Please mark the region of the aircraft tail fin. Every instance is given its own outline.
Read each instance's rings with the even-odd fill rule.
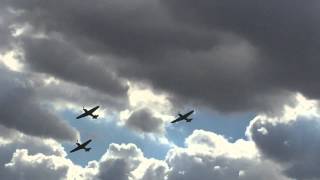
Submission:
[[[86,148],[85,151],[87,152],[91,150],[91,148]]]

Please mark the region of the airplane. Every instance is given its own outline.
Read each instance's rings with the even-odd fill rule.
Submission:
[[[84,108],[83,109],[84,113],[78,116],[76,119],[79,119],[89,115],[94,119],[97,119],[99,115],[93,115],[93,112],[97,110],[99,107],[100,106],[97,106],[93,108],[89,110],[88,110]]]
[[[191,122],[192,120],[192,118],[188,118],[194,111],[195,110],[191,110],[191,111],[183,115],[179,113],[179,115],[178,113],[179,117],[170,123],[174,123],[179,121],[186,120],[186,122]]]
[[[78,146],[69,152],[72,153],[79,150],[83,149],[87,152],[91,150],[91,148],[86,148],[86,146],[92,141],[90,138],[89,140],[85,142],[82,144],[78,143],[77,141],[76,145]]]

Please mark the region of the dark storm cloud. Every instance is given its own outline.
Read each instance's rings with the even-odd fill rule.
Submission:
[[[93,2],[81,2],[73,0],[66,1],[46,2],[32,1],[26,2],[17,0],[7,3],[17,9],[25,10],[24,16],[19,21],[25,21],[30,23],[38,29],[49,33],[56,32],[60,33],[74,41],[76,46],[84,47],[84,49],[92,52],[101,53],[107,51],[126,56],[142,57],[146,56],[150,58],[150,54],[159,54],[174,48],[180,47],[184,49],[201,49],[209,47],[212,42],[206,40],[216,37],[205,31],[199,33],[194,31],[195,29],[191,27],[178,27],[166,14],[166,8],[161,6],[157,0],[135,0],[131,1],[123,0],[113,0],[109,1],[97,0]],[[36,14],[32,13],[36,10]]]
[[[7,50],[11,43],[10,44],[10,39],[11,33],[10,26],[9,26],[11,22],[10,14],[8,10],[3,6],[1,6],[0,9],[0,44],[0,53],[2,53],[6,50]]]
[[[319,5],[318,1],[313,0],[306,2],[297,0],[293,1],[261,1],[247,0],[239,2],[229,1],[203,0],[199,2],[189,0],[157,1],[134,0],[106,1],[99,0],[87,2],[75,0],[48,2],[14,0],[6,2],[8,6],[23,11],[17,22],[26,22],[31,24],[35,32],[43,32],[49,36],[57,34],[72,46],[87,55],[100,56],[106,67],[112,67],[112,72],[121,77],[150,83],[157,89],[166,91],[178,102],[188,102],[207,105],[219,110],[228,112],[241,111],[265,111],[274,108],[275,104],[280,105],[290,97],[292,92],[299,92],[317,99],[320,91],[317,81],[320,54],[317,50],[320,44],[320,26],[317,13]],[[57,75],[62,79],[71,80],[91,87],[105,90],[110,88],[97,83],[93,83],[91,78],[82,81],[83,75],[66,73],[66,69],[53,69],[61,65],[57,59],[45,58],[47,54],[53,55],[45,44],[35,42],[36,46],[35,56],[29,56],[31,66],[39,70]],[[60,45],[55,43],[49,49],[56,50],[65,56],[59,56],[62,60],[66,57],[77,58],[66,51],[61,51]],[[92,64],[75,63],[87,73]],[[41,52],[42,47],[46,53],[38,57],[36,52]],[[119,59],[116,60],[105,58],[111,54]],[[91,77],[101,76],[100,72]],[[82,62],[87,62],[82,58],[77,59]],[[42,59],[51,59],[50,63]],[[53,67],[46,65],[53,62]]]
[[[151,113],[149,109],[140,109],[138,110],[133,112],[130,117],[126,120],[125,124],[129,127],[138,131],[145,133],[163,133],[164,129],[163,122],[163,120],[159,118],[153,116],[152,111]]]
[[[182,21],[191,25],[196,25],[205,27],[209,29],[218,29],[225,32],[230,32],[240,36],[246,39],[256,47],[260,49],[265,57],[259,66],[255,69],[256,73],[257,79],[265,82],[268,87],[274,87],[285,88],[294,91],[300,91],[309,96],[319,98],[319,87],[317,81],[319,61],[319,51],[317,50],[320,44],[320,24],[318,20],[318,9],[320,5],[319,1],[313,0],[307,2],[298,0],[293,1],[285,0],[280,2],[275,0],[267,1],[260,0],[230,1],[217,1],[203,0],[199,2],[195,2],[190,0],[184,1],[174,0],[172,1],[164,1],[170,8],[171,12],[178,21]]]
[[[121,83],[119,79],[112,74],[108,68],[92,57],[91,58],[79,52],[67,43],[52,39],[38,39],[26,38],[23,42],[25,58],[28,63],[34,70],[50,74],[68,81],[71,81],[81,85],[87,86],[100,91],[104,92],[113,96],[126,96],[127,86],[123,83]]]
[[[37,99],[34,93],[31,83],[26,80],[21,74],[17,74],[4,69],[0,67],[0,102],[1,108],[0,117],[0,124],[1,124],[9,128],[12,128],[23,132],[27,134],[32,135],[49,138],[53,138],[61,140],[73,140],[77,138],[77,131],[65,122],[44,107]]]

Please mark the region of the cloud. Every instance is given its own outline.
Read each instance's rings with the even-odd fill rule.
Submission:
[[[206,154],[215,154],[213,155],[218,156],[222,155],[227,157],[236,158],[246,158],[250,159],[257,158],[258,152],[253,142],[240,139],[236,140],[234,143],[230,143],[226,138],[221,135],[216,134],[208,131],[200,130],[194,130],[192,134],[188,137],[186,138],[185,143],[187,145],[189,153],[190,152],[197,152],[204,151],[201,153]]]
[[[182,106],[186,103],[193,105],[204,105],[223,112],[255,111],[260,112],[273,111],[294,98],[293,94],[298,91],[308,96],[317,98],[318,87],[314,85],[317,81],[317,69],[318,65],[316,59],[319,55],[315,49],[319,33],[316,13],[317,1],[312,1],[305,3],[285,1],[280,5],[274,1],[263,2],[261,6],[254,1],[234,2],[203,1],[196,5],[191,1],[129,1],[125,0],[105,2],[98,0],[91,3],[70,1],[64,2],[59,1],[54,4],[63,3],[63,8],[58,8],[50,3],[40,3],[31,0],[28,4],[22,1],[17,0],[5,3],[13,9],[23,11],[13,23],[20,24],[26,23],[32,27],[31,33],[26,33],[16,39],[26,45],[22,46],[29,64],[35,70],[55,75],[61,79],[67,80],[96,89],[102,90],[106,93],[122,95],[126,90],[126,86],[122,84],[121,80],[137,81],[147,83],[157,90],[166,92],[174,103]],[[77,66],[82,72],[69,73],[72,66]],[[30,38],[33,34],[42,34],[47,38]],[[36,8],[39,16],[32,16]],[[300,31],[304,36],[297,35]]]
[[[104,179],[117,180],[115,179],[123,180],[130,179],[130,177],[132,177],[131,171],[132,171],[137,168],[137,167],[143,158],[143,154],[141,150],[137,148],[137,146],[133,144],[129,144],[125,145],[125,144],[120,145],[116,144],[110,144],[108,150],[105,155],[101,158],[98,176],[100,179]]]
[[[7,166],[4,166],[12,160],[12,156],[18,152],[25,154],[25,149],[30,156],[40,153],[44,156],[54,156],[64,158],[66,155],[63,146],[54,140],[50,139],[45,139],[37,138],[33,136],[29,136],[19,132],[13,129],[9,129],[5,127],[0,125],[1,132],[0,133],[0,153],[1,157],[0,164],[0,174],[2,178],[7,179],[16,179],[21,178],[25,179],[27,178],[22,176],[25,174],[19,174],[16,172],[22,172],[23,170],[19,171],[15,171],[14,169],[9,170]],[[27,175],[39,176],[44,175],[35,170],[38,168],[42,168],[40,166],[36,167],[34,165],[35,162],[29,163],[29,169],[33,169],[34,171]],[[13,164],[24,165],[16,162]],[[24,149],[22,152],[18,149]],[[11,134],[9,137],[7,133]]]
[[[8,132],[10,136],[3,136],[1,130],[0,151],[2,168],[0,170],[1,177],[16,178],[42,178],[46,176],[51,177],[93,179],[120,179],[124,180],[135,179],[146,179],[150,178],[162,180],[195,179],[199,178],[206,179],[252,180],[259,179],[271,179],[280,180],[303,179],[307,180],[318,179],[319,175],[315,167],[318,167],[317,148],[319,122],[318,105],[316,101],[309,100],[298,94],[296,104],[285,106],[283,115],[270,117],[262,114],[253,119],[247,129],[248,139],[241,139],[231,142],[219,134],[202,130],[195,130],[190,136],[186,138],[184,147],[173,147],[167,153],[165,159],[159,160],[145,157],[142,150],[134,144],[110,144],[105,153],[98,161],[89,162],[87,166],[81,167],[74,164],[66,157],[66,153],[60,144],[53,140],[45,140],[22,134],[15,130],[2,127],[3,133]],[[12,173],[17,170],[24,173]],[[268,133],[258,130],[262,128]],[[41,173],[36,169],[42,169]]]
[[[77,131],[69,125],[64,121],[55,115],[42,104],[38,100],[33,89],[31,81],[26,80],[23,76],[23,74],[8,71],[2,67],[0,67],[0,75],[1,73],[0,82],[1,87],[0,92],[0,103],[2,110],[0,113],[1,117],[0,124],[10,128],[16,129],[25,133],[31,135],[48,138],[49,137],[61,140],[75,140],[77,137]]]
[[[1,54],[9,50],[13,44],[11,42],[12,26],[10,26],[13,20],[12,11],[10,14],[10,11],[3,6],[1,6],[0,9],[1,13],[0,14],[0,43],[1,41],[0,48],[0,54]]]
[[[17,150],[13,155],[12,159],[9,163],[5,164],[5,168],[10,172],[10,176],[4,177],[7,179],[18,179],[22,177],[24,178],[22,179],[62,179],[66,178],[66,173],[68,169],[68,166],[57,166],[59,163],[59,159],[54,157],[47,157],[43,155],[39,154],[33,156],[29,156],[27,150]],[[41,173],[38,172],[41,171]]]
[[[298,95],[298,102],[292,107],[286,107],[282,115],[276,117],[262,116],[264,115],[258,116],[253,120],[247,130],[247,134],[249,134],[251,139],[253,140],[263,155],[281,164],[284,168],[285,173],[290,177],[297,179],[303,179],[308,180],[320,178],[320,174],[315,167],[319,166],[320,160],[317,154],[318,154],[320,135],[319,111],[317,102],[306,99]],[[264,133],[259,129],[264,129],[269,133]]]
[[[151,112],[147,109],[140,109],[142,110],[138,110],[132,113],[128,119],[126,120],[125,125],[129,127],[138,131],[146,133],[152,133],[150,132],[157,133],[163,133],[164,130],[163,121],[162,119],[154,117]]]
[[[218,153],[217,149],[223,150],[226,147],[220,147],[222,141],[228,145],[231,146],[237,151],[237,143],[230,143],[225,139],[213,133],[204,131],[196,131],[186,139],[187,148],[172,148],[168,153],[165,160],[158,160],[145,158],[141,150],[135,144],[111,144],[106,153],[101,159],[99,163],[99,171],[97,175],[98,179],[146,179],[151,178],[160,180],[163,179],[173,180],[178,179],[194,179],[198,178],[209,179],[247,179],[266,179],[270,178],[278,180],[290,180],[281,174],[280,167],[270,161],[259,159],[258,154],[254,153],[257,156],[250,157],[244,152],[238,151],[243,156],[235,157],[229,156],[226,149],[225,153]],[[209,145],[207,149],[201,147],[204,143],[193,139],[200,139],[205,138],[213,142],[217,143],[217,146]],[[249,144],[251,142],[243,142]],[[247,149],[254,148],[254,146]]]
[[[106,152],[99,161],[90,161],[86,167],[81,167],[74,164],[67,158],[65,153],[60,144],[54,141],[48,143],[44,140],[38,139],[36,143],[30,143],[28,139],[35,140],[34,137],[22,136],[21,142],[23,142],[28,146],[20,145],[16,148],[7,148],[11,146],[16,146],[17,142],[12,137],[10,143],[1,143],[0,153],[4,153],[8,158],[2,158],[1,164],[5,164],[0,171],[1,177],[16,178],[32,178],[36,180],[45,177],[52,178],[56,177],[61,178],[99,179],[120,179],[124,180],[129,179],[147,179],[149,178],[162,180],[189,179],[194,179],[200,177],[204,179],[222,179],[239,180],[262,179],[291,180],[283,175],[281,170],[282,166],[260,156],[251,141],[241,140],[231,143],[220,135],[214,133],[201,130],[196,130],[186,140],[186,147],[177,147],[169,150],[164,160],[158,160],[151,158],[146,158],[141,150],[134,144],[110,144]],[[50,148],[47,150],[38,147],[43,147]],[[54,150],[59,148],[59,151]]]
[[[74,179],[74,178],[86,180],[92,179],[94,172],[95,174],[95,169],[94,162],[90,162],[87,167],[83,168],[77,165],[73,164],[71,160],[67,159],[64,157],[53,155],[46,155],[39,153],[33,155],[29,153],[27,149],[17,149],[13,154],[12,159],[7,163],[3,165],[4,167],[2,173],[2,177],[6,179],[32,179],[36,180],[49,179]]]
[[[69,81],[98,90],[113,96],[121,97],[126,95],[127,88],[125,84],[118,78],[108,70],[109,68],[102,64],[98,60],[91,56],[87,56],[78,51],[73,47],[66,42],[59,40],[54,39],[38,38],[26,38],[24,41],[24,57],[28,65],[36,71],[46,73],[62,79],[66,81]]]
[[[5,130],[9,134],[0,142],[19,150],[7,154],[6,158],[8,170],[17,168],[26,169],[27,173],[33,173],[33,169],[27,169],[27,164],[37,159],[41,159],[37,165],[48,168],[57,168],[59,176],[66,177],[73,165],[61,155],[51,155],[40,152],[32,152],[31,147],[15,147],[8,139],[20,136],[10,130],[15,129],[33,136],[66,140],[76,139],[76,131],[42,105],[47,101],[63,99],[76,104],[89,102],[89,104],[104,103],[116,109],[125,109],[127,126],[146,132],[161,132],[167,117],[158,116],[162,113],[168,115],[171,111],[161,107],[167,104],[179,107],[191,105],[198,107],[203,105],[224,112],[238,112],[246,111],[263,112],[252,121],[247,131],[248,138],[230,142],[223,137],[212,132],[196,131],[186,139],[185,147],[171,149],[164,160],[147,159],[136,145],[111,145],[101,160],[92,162],[89,166],[93,172],[88,177],[100,179],[134,179],[156,177],[160,179],[192,179],[197,178],[224,179],[275,179],[279,180],[294,179],[319,179],[319,174],[314,167],[320,167],[317,155],[319,133],[318,128],[318,111],[315,105],[311,105],[311,111],[299,105],[306,103],[298,102],[298,108],[285,109],[285,113],[281,115],[283,104],[292,104],[295,99],[295,93],[299,92],[310,98],[319,99],[318,71],[319,43],[318,1],[261,1],[246,0],[242,2],[206,0],[200,2],[172,0],[168,1],[122,0],[79,2],[74,0],[49,2],[13,0],[1,2],[1,8],[9,9],[0,19],[0,39],[6,42],[0,48],[1,53],[9,47],[24,53],[21,59],[29,73],[34,75],[40,72],[49,77],[53,76],[60,84],[38,85],[34,79],[29,80],[20,76],[4,70],[0,77],[0,103],[3,108],[1,125],[10,128]],[[153,96],[146,97],[147,101],[134,101],[130,95],[130,87],[123,83],[127,81],[136,82],[151,86],[156,92],[164,92],[165,96],[155,101]],[[14,27],[29,27],[16,36],[9,32]],[[65,162],[60,167],[55,156]],[[141,106],[145,103],[152,103],[152,108]],[[142,123],[140,119],[149,119],[148,124]],[[276,110],[278,114],[264,114]],[[130,98],[128,104],[122,99]],[[33,87],[41,87],[36,92]],[[13,153],[14,159],[8,159]],[[51,163],[55,164],[51,167],[47,167]],[[69,94],[65,89],[71,89]]]
[[[138,132],[143,133],[155,134],[163,136],[165,133],[165,129],[166,123],[175,118],[171,115],[173,110],[173,106],[166,95],[162,93],[156,92],[146,85],[141,83],[135,83],[131,82],[130,84],[129,82],[128,99],[129,108],[120,112],[120,120],[119,125],[123,125]]]
[[[93,107],[100,104],[101,108],[98,111],[103,108],[103,112],[99,112],[99,115],[101,118],[104,112],[116,112],[122,109],[127,106],[127,101],[126,97],[115,97],[110,94],[106,93],[83,86],[61,80],[48,76],[40,77],[36,77],[38,86],[35,90],[37,94],[43,101],[52,103],[55,107],[59,110],[65,111],[70,109],[78,113],[82,108],[83,106],[88,107]]]
[[[201,130],[195,130],[186,140],[187,148],[181,148],[171,149],[166,156],[166,161],[170,169],[168,173],[168,180],[185,179],[227,179],[234,180],[239,179],[244,179],[248,180],[253,179],[269,179],[269,178],[281,180],[287,179],[285,176],[281,175],[280,167],[270,161],[259,158],[259,153],[255,148],[254,144],[249,141],[239,140],[235,143],[231,143],[221,136],[214,133]],[[239,146],[240,141],[242,144]]]

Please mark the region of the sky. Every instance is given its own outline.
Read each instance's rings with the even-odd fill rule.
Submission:
[[[319,180],[320,118],[320,86],[318,82],[320,59],[319,48],[320,44],[319,1],[285,0],[245,0],[239,1],[223,0],[92,0],[88,1],[66,0],[45,1],[33,0],[0,0],[0,178],[11,180],[76,180],[213,180]],[[84,107],[89,109],[97,105],[101,106],[95,113],[100,116],[96,119],[88,117],[76,119]],[[192,122],[169,123],[180,113],[185,113],[195,109]],[[75,142],[83,142],[92,139],[90,152],[80,151],[69,153],[76,146]]]

